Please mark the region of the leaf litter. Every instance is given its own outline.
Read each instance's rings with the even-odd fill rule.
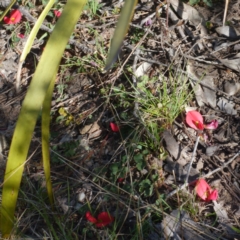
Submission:
[[[117,1],[110,5],[103,0],[98,13],[101,17],[92,15],[89,9],[84,14],[63,56],[52,103],[51,146],[52,174],[58,207],[66,222],[77,222],[75,232],[78,236],[82,235],[81,229],[86,226],[87,221],[84,217],[89,209],[88,204],[97,213],[102,213],[122,223],[122,227],[118,230],[120,234],[130,234],[128,225],[134,227],[147,216],[145,210],[152,203],[158,210],[148,212],[150,230],[145,234],[151,238],[156,232],[160,237],[163,229],[165,239],[172,236],[181,239],[231,239],[239,237],[236,230],[240,228],[239,200],[239,141],[240,137],[239,114],[239,43],[238,39],[240,30],[239,3],[235,2],[229,10],[227,19],[233,26],[221,26],[222,7],[214,6],[214,13],[207,7],[191,6],[176,0],[170,0],[171,8],[142,0],[137,7],[129,32],[125,40],[119,57],[121,64],[105,74],[102,70],[112,32],[117,20],[117,13],[122,4]],[[17,36],[22,33],[27,39],[28,33],[22,21],[34,22],[39,13],[39,9],[26,5],[19,7],[24,17],[15,29],[15,36],[5,24],[0,31],[0,47],[2,52],[0,70],[0,122],[1,146],[0,171],[4,171],[8,149],[17,117],[32,74],[43,49],[49,29],[43,26],[22,69],[22,83],[20,93],[16,94],[15,85],[17,65],[25,39]],[[185,76],[190,84],[188,91],[193,94],[191,99],[185,102],[186,107],[193,107],[209,122],[218,119],[219,127],[214,130],[204,130],[205,138],[199,141],[188,181],[194,181],[205,175],[207,183],[211,186],[218,180],[217,188],[220,198],[207,204],[196,198],[195,194],[186,188],[165,199],[176,187],[180,187],[184,184],[198,133],[186,125],[184,107],[171,124],[159,116],[147,122],[148,115],[136,117],[132,113],[132,106],[138,98],[147,99],[144,91],[139,91],[137,96],[131,82],[132,76],[126,66],[132,66],[135,71],[137,85],[150,91],[153,97],[159,97],[158,109],[164,106],[161,100],[164,95],[164,87],[165,81],[168,89],[167,96],[183,88],[180,84],[173,89],[170,83],[170,75]],[[44,179],[42,172],[39,138],[40,130],[37,124],[30,152],[31,158],[26,167],[28,172],[25,180],[32,181],[35,187],[22,187],[29,193],[28,198],[35,195],[37,189],[43,189]],[[32,237],[38,236],[31,229],[41,226],[47,228],[43,221],[35,222],[35,217],[30,214],[25,216],[25,221],[37,224],[29,227],[25,234]],[[164,201],[169,205],[160,217],[156,213],[161,213]],[[136,55],[136,44],[141,41],[140,50]],[[53,25],[55,20],[49,16],[46,21]],[[139,142],[150,142],[149,148]],[[124,66],[123,61],[129,57],[128,65]],[[58,114],[61,108],[65,109],[64,115]],[[135,205],[136,201],[142,208],[141,212]],[[211,22],[212,27],[207,28],[206,22]],[[153,224],[161,224],[156,231]],[[137,142],[133,141],[138,134],[140,138]],[[150,31],[144,40],[145,31]],[[160,17],[154,15],[161,10]],[[18,214],[24,213],[20,207]],[[148,80],[141,81],[147,75]],[[58,17],[60,12],[53,12]],[[217,222],[212,217],[215,213]],[[91,53],[85,50],[91,48]],[[107,101],[106,95],[112,101]],[[131,91],[130,96],[125,93]],[[71,185],[70,190],[66,183]],[[119,196],[114,195],[120,191]]]

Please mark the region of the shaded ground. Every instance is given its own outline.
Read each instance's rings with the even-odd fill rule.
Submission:
[[[238,239],[240,214],[239,165],[239,139],[240,135],[239,116],[239,95],[240,91],[239,72],[240,2],[234,1],[229,5],[228,26],[222,27],[224,2],[219,1],[211,9],[201,4],[193,9],[175,0],[170,0],[171,9],[156,1],[139,1],[130,29],[122,48],[118,63],[108,72],[103,72],[104,65],[110,42],[122,4],[117,2],[102,2],[95,12],[90,2],[77,26],[71,43],[65,51],[58,74],[52,103],[51,146],[52,178],[57,207],[56,211],[51,211],[47,205],[41,157],[40,121],[37,125],[31,148],[30,159],[27,163],[16,216],[17,220],[16,228],[22,237],[28,236],[34,239],[45,237],[56,239],[86,239],[167,239],[171,237],[181,239]],[[24,96],[48,36],[44,30],[40,32],[32,50],[23,66],[21,74],[22,83],[20,93],[15,92],[15,83],[19,57],[29,33],[30,18],[26,14],[19,25],[2,25],[0,32],[1,57],[0,62],[0,108],[1,152],[0,175],[3,175],[8,148]],[[184,183],[196,140],[197,133],[185,124],[185,108],[198,110],[204,117],[205,124],[214,119],[218,120],[219,126],[215,131],[204,130],[205,140],[201,137],[190,174],[190,182],[208,173],[208,183],[220,193],[216,203],[203,203],[189,190],[183,190],[169,197],[172,191]],[[95,214],[105,210],[115,217],[115,223],[104,229],[97,229],[90,223],[86,221],[85,214],[89,209]],[[24,10],[36,18],[43,7],[42,3],[37,2],[36,6],[24,5]],[[50,28],[58,20],[52,12],[47,18],[45,25]],[[109,126],[111,122],[118,124],[121,132],[113,132]],[[53,7],[60,10],[63,4],[59,2]],[[24,39],[18,37],[20,33],[24,34]],[[155,16],[157,9],[161,13]],[[215,174],[211,172],[219,168]]]

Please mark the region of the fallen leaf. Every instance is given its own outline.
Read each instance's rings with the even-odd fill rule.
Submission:
[[[208,34],[207,33],[206,22],[202,14],[201,14],[194,8],[186,4],[181,1],[177,0],[171,0],[169,1],[175,11],[182,19],[187,20],[197,28],[198,27],[202,28],[201,29],[201,37],[202,37]]]
[[[237,112],[234,108],[235,104],[231,101],[230,101],[225,98],[221,97],[218,102],[217,105],[221,111],[223,111],[230,115],[236,115],[237,113]]]
[[[162,135],[163,140],[164,144],[164,146],[166,149],[170,154],[172,156],[176,159],[178,159],[180,155],[180,146],[170,132],[171,131],[165,130]]]
[[[217,107],[216,106],[216,92],[214,91],[215,87],[213,79],[213,77],[209,76],[204,76],[202,80],[200,81],[206,86],[201,85],[203,92],[204,97],[203,100],[206,103],[204,104],[208,104],[213,108]]]
[[[173,161],[170,157],[167,157],[166,161],[165,159],[164,162],[164,171],[165,171],[172,174],[174,170],[174,173],[176,178],[175,180],[183,182],[187,179],[186,178],[189,166],[188,164],[184,166],[178,163]],[[191,168],[189,178],[189,182],[190,182],[194,181],[199,178],[200,174],[200,172],[193,168]]]
[[[89,134],[94,132],[100,129],[100,127],[97,122],[92,123],[94,124],[89,124],[84,126],[80,131],[80,134],[84,135],[85,134]]]
[[[224,208],[221,204],[216,202],[217,201],[213,201],[214,205],[214,207],[213,207],[217,216],[220,218],[222,218],[226,220],[229,220],[228,215],[226,209],[224,209]]]
[[[165,239],[183,239],[206,240],[211,234],[208,229],[205,228],[195,222],[191,219],[189,215],[186,211],[182,210],[183,211],[176,209],[172,211],[170,215],[165,216],[162,221],[161,226],[163,230]]]
[[[237,29],[236,30],[233,26],[229,26],[225,25],[227,26],[222,26],[215,29],[216,32],[221,36],[227,37],[233,40],[236,39],[238,39],[240,35]]]
[[[140,77],[144,75],[151,66],[153,64],[151,64],[147,62],[143,62],[137,69],[135,73],[136,77]]]
[[[209,156],[213,156],[215,153],[219,148],[218,146],[210,146],[206,148],[206,155]]]
[[[236,71],[240,72],[240,53],[236,54],[233,58],[229,59],[219,59],[219,61],[227,67]]]
[[[189,61],[186,68],[188,73],[188,76],[193,79],[190,82],[195,94],[195,97],[199,106],[201,107],[205,104],[209,105],[214,108],[216,107],[216,92],[214,91],[215,87],[213,79],[213,76],[206,75],[206,76],[203,75],[199,76],[194,65],[194,63],[193,61]],[[199,83],[203,83],[202,85]]]

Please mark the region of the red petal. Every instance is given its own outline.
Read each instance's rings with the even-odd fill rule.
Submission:
[[[18,37],[23,39],[25,36],[25,35],[20,33],[19,32]]]
[[[10,18],[6,16],[5,16],[3,20],[5,24],[10,24]]]
[[[207,201],[216,200],[217,200],[218,196],[218,191],[217,190],[213,190],[209,195],[207,198]]]
[[[203,130],[204,128],[203,122],[203,118],[201,114],[197,111],[189,111],[188,113],[187,111],[186,117],[186,121],[188,125],[192,128],[196,130]]]
[[[10,17],[13,18],[15,18],[14,23],[16,23],[20,22],[20,21],[22,17],[22,15],[20,11],[18,10],[13,10],[11,13]]]
[[[122,183],[124,180],[124,178],[118,178],[117,181],[118,183]]]
[[[213,129],[213,130],[217,128],[218,126],[218,121],[216,120],[214,120],[208,124],[205,125],[205,129],[211,129],[209,130]]]
[[[113,132],[118,132],[119,131],[119,127],[114,123],[110,122],[110,127]]]
[[[205,201],[209,199],[208,198],[210,194],[212,191],[211,187],[208,184],[204,179],[199,179],[196,184],[195,190],[197,194],[201,199]]]
[[[61,15],[61,12],[57,10],[55,10],[53,11],[55,16],[58,17],[62,16]]]
[[[97,218],[98,222],[96,224],[97,227],[102,227],[107,225],[114,221],[114,217],[113,217],[107,212],[103,212],[99,214]]]
[[[85,217],[86,215],[86,219],[90,222],[95,223],[97,223],[97,219],[91,215],[90,211],[88,211],[87,213],[86,211]]]

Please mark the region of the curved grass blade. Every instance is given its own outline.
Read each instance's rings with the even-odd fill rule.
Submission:
[[[46,96],[43,103],[42,114],[42,123],[41,127],[42,135],[42,148],[43,164],[46,182],[46,184],[48,195],[52,208],[53,208],[54,202],[51,180],[50,171],[50,159],[49,148],[50,150],[49,143],[50,134],[49,130],[50,124],[50,119],[51,101],[55,83],[55,76],[50,83]]]
[[[135,7],[138,1],[136,0],[126,0],[125,2],[118,21],[114,34],[114,35],[111,41],[110,52],[109,52],[105,67],[105,70],[108,70],[116,60],[118,55],[124,38],[128,30],[130,22],[133,16],[134,10]]]
[[[0,20],[1,22],[11,8],[14,4],[15,4],[16,0],[12,0],[10,4],[5,10],[3,13],[0,18]]]
[[[0,222],[0,227],[4,238],[9,237],[14,223],[14,214],[20,185],[25,162],[27,155],[31,139],[38,115],[46,95],[47,91],[52,80],[56,75],[63,52],[68,41],[74,29],[74,27],[86,3],[86,0],[68,0],[65,6],[61,16],[58,20],[56,25],[49,39],[34,75],[24,100],[20,114],[17,122],[9,152],[7,164],[4,179],[4,183],[2,193],[2,200]]]
[[[28,38],[22,53],[20,58],[20,62],[23,62],[25,59],[28,53],[29,53],[32,46],[35,38],[43,22],[51,8],[55,2],[55,0],[49,0],[49,1],[42,12],[38,18],[38,19],[33,28]]]
[[[23,62],[24,62],[28,53],[29,53],[32,46],[35,38],[44,20],[51,8],[55,2],[55,0],[49,0],[49,1],[44,9],[38,18],[38,19],[33,28],[29,36],[25,45],[19,61],[19,65],[17,75],[16,88],[17,92],[19,91],[20,81],[20,76]]]

